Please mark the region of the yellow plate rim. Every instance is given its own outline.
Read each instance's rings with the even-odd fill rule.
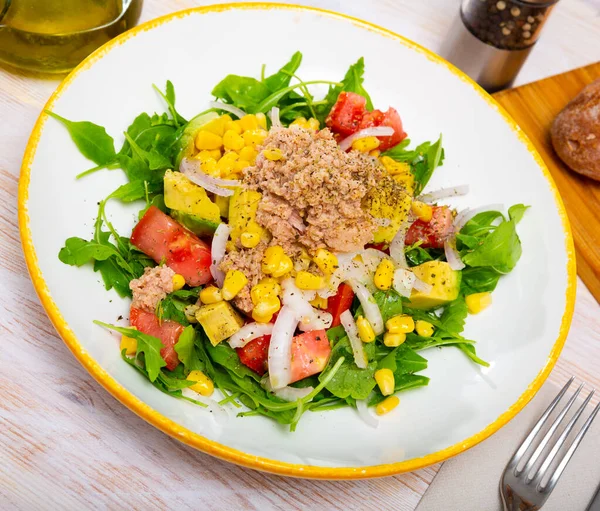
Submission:
[[[287,476],[322,479],[357,479],[386,476],[417,470],[445,460],[467,450],[490,436],[512,419],[532,398],[543,384],[557,361],[566,340],[574,310],[576,287],[576,266],[572,232],[560,194],[548,169],[532,143],[506,111],[488,94],[464,73],[429,50],[391,31],[354,17],[318,8],[287,4],[249,2],[245,3],[213,5],[198,7],[176,12],[151,20],[131,29],[110,41],[90,55],[67,76],[47,101],[44,110],[50,110],[55,102],[79,74],[107,54],[109,50],[141,32],[147,31],[172,20],[196,13],[212,13],[235,9],[272,9],[306,11],[352,22],[356,26],[396,40],[401,44],[416,50],[441,65],[470,85],[492,108],[500,113],[537,162],[552,189],[565,234],[568,279],[565,310],[562,317],[559,335],[544,366],[516,402],[505,412],[481,431],[461,442],[425,456],[396,463],[359,467],[322,467],[288,463],[256,456],[219,444],[187,429],[160,414],[116,382],[82,347],[55,304],[39,267],[29,226],[28,199],[31,166],[47,115],[43,110],[38,118],[26,147],[20,175],[18,197],[18,214],[21,240],[28,269],[35,289],[52,323],[65,343],[79,361],[98,382],[119,401],[142,418],[165,433],[203,452],[246,467]]]

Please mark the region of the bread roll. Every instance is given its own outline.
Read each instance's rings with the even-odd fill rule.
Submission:
[[[554,121],[551,130],[551,137],[554,148],[559,156],[572,170],[596,180],[600,180],[600,78],[585,87],[559,114]]]

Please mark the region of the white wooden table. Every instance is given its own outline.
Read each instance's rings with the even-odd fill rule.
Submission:
[[[336,482],[285,479],[245,469],[211,458],[171,439],[137,417],[103,390],[76,361],[52,328],[36,296],[25,267],[18,235],[16,200],[20,164],[28,136],[46,100],[58,84],[58,79],[46,79],[0,69],[0,340],[0,509],[170,509],[304,509],[354,509],[359,508],[413,510],[435,475],[438,466],[403,475],[376,480]],[[524,83],[600,60],[600,0],[561,0],[516,84]],[[458,8],[459,0],[317,0],[300,2],[342,12],[385,26],[437,51]],[[575,314],[568,341],[551,378],[561,383],[572,373],[600,388],[600,307],[580,280]],[[186,0],[145,0],[142,21],[177,10],[209,2]]]

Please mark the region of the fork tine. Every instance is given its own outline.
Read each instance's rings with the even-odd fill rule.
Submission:
[[[535,480],[537,482],[541,481],[553,460],[562,446],[595,392],[595,390],[592,390],[573,416],[567,425],[550,452],[542,464],[534,474],[527,474],[526,482],[528,484]]]
[[[540,487],[539,490],[544,493],[548,493],[552,491],[557,482],[583,438],[589,429],[594,419],[600,410],[600,403],[598,403],[589,416],[583,426],[573,441],[567,452],[566,452],[552,476],[548,482],[544,487]]]
[[[541,429],[556,406],[570,386],[574,379],[573,375],[547,408],[526,438],[516,451],[506,467],[509,469],[515,467],[519,462],[525,452],[530,446],[534,439]]]
[[[515,476],[524,473],[528,474],[531,469],[538,459],[542,452],[545,448],[570,409],[584,385],[584,383],[582,383],[570,398],[564,407],[556,418],[538,446],[533,453],[524,468],[520,471],[515,470]],[[532,479],[527,479],[528,484]]]

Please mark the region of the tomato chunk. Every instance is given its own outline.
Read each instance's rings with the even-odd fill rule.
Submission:
[[[330,128],[333,132],[341,135],[345,137],[351,135],[359,130],[359,126],[362,119],[366,112],[366,99],[361,95],[351,92],[341,92],[337,100],[329,114],[326,120],[326,126]]]
[[[433,206],[432,218],[428,223],[421,220],[415,221],[411,226],[408,231],[405,238],[405,245],[411,245],[420,241],[423,248],[443,248],[444,242],[449,236],[452,230],[453,218],[450,209],[446,206]]]
[[[271,335],[264,335],[266,336],[259,337],[251,341],[242,348],[237,348],[236,350],[241,362],[255,372],[262,376],[267,371],[268,351]]]
[[[402,122],[398,112],[393,108],[391,107],[384,113],[379,110],[375,110],[365,113],[359,125],[359,130],[365,129],[371,127],[377,127],[381,126],[393,128],[394,132],[391,136],[381,136],[377,137],[380,141],[379,150],[384,151],[396,145],[406,138],[407,134],[404,132]]]
[[[179,359],[174,347],[184,329],[183,325],[171,320],[164,320],[160,322],[158,318],[155,314],[137,308],[131,307],[130,312],[130,324],[142,333],[156,337],[160,339],[164,346],[161,350],[161,357],[165,360],[167,369],[174,370],[179,363]]]
[[[298,335],[293,338],[292,345],[291,383],[321,372],[326,366],[331,350],[328,338],[325,330],[316,330]],[[242,348],[236,350],[242,363],[262,376],[268,369],[268,352],[271,336],[267,335],[255,339]]]
[[[333,319],[331,327],[337,326],[341,324],[340,318],[341,314],[350,308],[354,298],[354,294],[351,287],[343,282],[338,288],[336,295],[328,298],[328,305],[326,311],[332,314]]]
[[[158,263],[164,262],[175,271],[183,276],[187,284],[193,287],[205,284],[211,280],[210,266],[211,262],[211,254],[209,246],[170,217],[154,206],[151,206],[133,230],[131,238],[131,243]]]

